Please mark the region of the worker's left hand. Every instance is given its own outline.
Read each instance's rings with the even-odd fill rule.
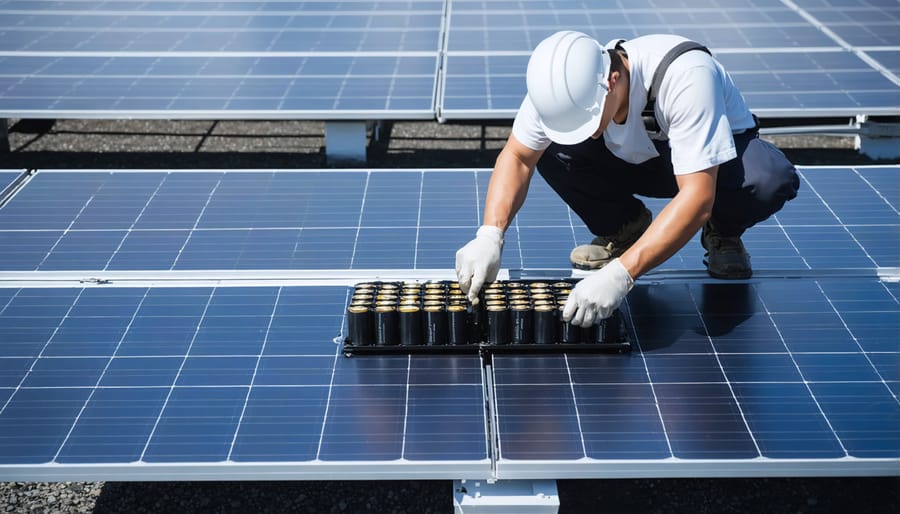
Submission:
[[[620,304],[628,292],[632,289],[634,282],[631,276],[617,258],[590,276],[583,279],[573,288],[567,300],[563,313],[563,320],[584,327],[589,327],[595,323],[610,316]]]

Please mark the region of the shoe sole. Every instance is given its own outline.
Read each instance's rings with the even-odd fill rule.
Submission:
[[[608,264],[608,262],[606,262],[601,265],[597,266],[585,265],[574,263],[572,263],[572,267],[576,269],[587,271],[591,271],[600,269],[604,267],[604,266]]]
[[[702,263],[707,267],[707,271],[710,276],[714,278],[726,280],[737,280],[748,279],[752,277],[752,269],[749,269],[745,272],[733,272],[729,273],[725,272],[718,272],[713,270],[709,268],[709,263],[705,258]]]
[[[752,277],[752,272],[737,274],[732,273],[728,274],[717,273],[707,269],[709,275],[714,278],[718,279],[729,280],[735,280],[748,279]]]

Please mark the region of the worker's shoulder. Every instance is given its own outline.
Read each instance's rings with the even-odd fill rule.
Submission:
[[[680,43],[690,40],[686,37],[672,34],[647,34],[631,39],[625,41],[624,45],[642,53],[663,54]]]

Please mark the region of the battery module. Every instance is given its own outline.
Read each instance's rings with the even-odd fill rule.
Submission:
[[[476,306],[469,302],[455,281],[415,282],[369,282],[356,284],[347,311],[348,333],[343,345],[344,355],[365,354],[505,353],[623,352],[631,349],[621,314],[618,309],[609,317],[587,328],[562,321],[562,313],[569,293],[578,280],[561,280],[556,282],[534,281],[499,281],[488,284],[481,291]]]

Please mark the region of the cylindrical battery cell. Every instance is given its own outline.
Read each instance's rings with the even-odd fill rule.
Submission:
[[[499,301],[506,302],[506,295],[501,293],[491,293],[484,295],[484,299],[485,303],[489,303],[493,301]]]
[[[429,345],[446,345],[448,342],[448,319],[447,312],[442,305],[430,305],[425,307],[423,328],[424,334],[424,344]]]
[[[464,345],[469,343],[468,311],[464,305],[449,305],[447,308],[447,343],[451,345]]]
[[[399,314],[396,306],[390,305],[381,305],[375,308],[375,321],[374,325],[375,339],[375,344],[381,346],[391,346],[399,344]]]
[[[621,312],[617,309],[612,312],[610,317],[604,320],[600,326],[603,330],[598,330],[597,341],[601,343],[619,343],[621,338]]]
[[[555,307],[551,304],[536,304],[534,307],[534,340],[536,344],[554,344],[557,340],[557,324],[558,324]]]
[[[558,309],[558,331],[557,340],[562,343],[578,343],[582,342],[583,336],[583,331],[581,326],[563,320],[562,315],[565,305],[561,304]]]
[[[530,304],[526,303],[516,303],[511,306],[511,342],[515,344],[530,344],[534,342],[534,312]]]
[[[401,305],[399,308],[399,324],[400,344],[406,346],[417,345],[422,344],[422,317],[420,308],[416,305]]]
[[[372,310],[368,306],[360,305],[351,305],[348,309],[348,337],[350,342],[356,345],[365,346],[374,344],[374,316]]]
[[[496,304],[487,306],[487,342],[491,345],[502,345],[509,344],[510,340],[510,310],[506,305]]]

